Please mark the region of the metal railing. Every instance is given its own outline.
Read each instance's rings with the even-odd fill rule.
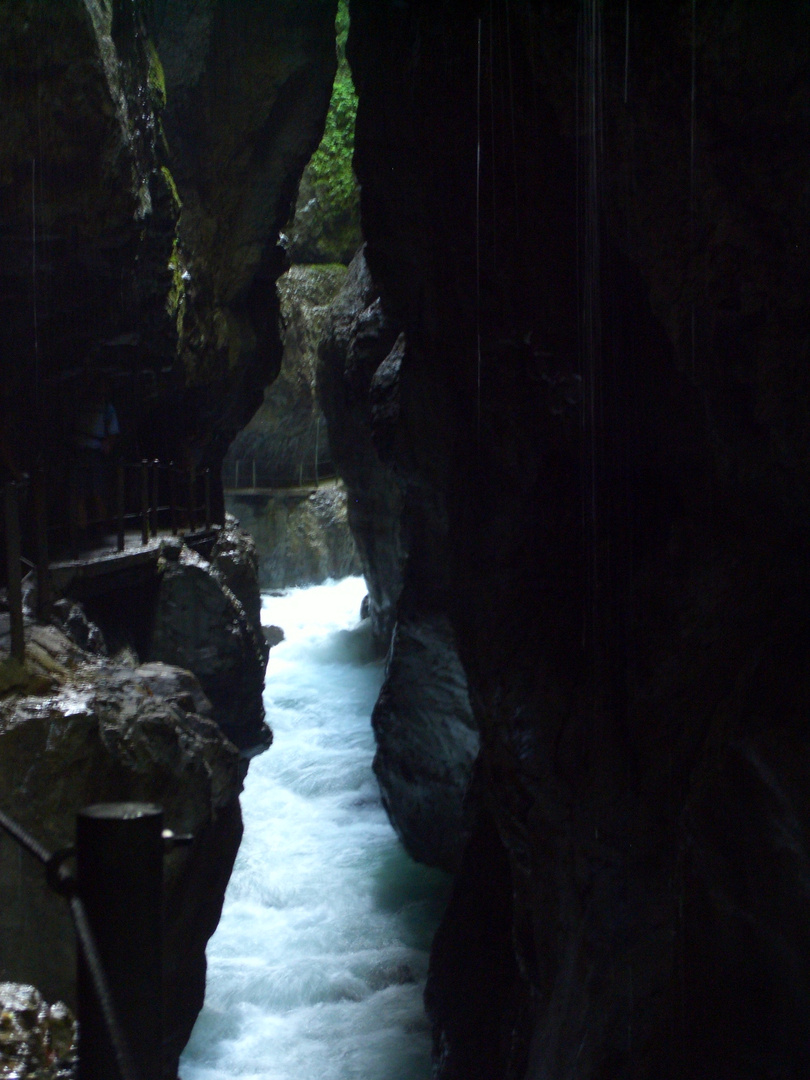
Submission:
[[[140,528],[142,545],[165,529],[176,535],[183,527],[192,532],[199,527],[210,529],[213,524],[210,469],[197,470],[194,464],[184,469],[172,463],[164,463],[156,459],[145,459],[135,463],[119,461],[115,466],[114,514],[97,517],[86,525],[114,527],[118,551],[124,550],[126,527]],[[74,558],[78,557],[81,530],[80,509],[83,472],[88,468],[74,462],[70,476],[69,516],[70,528],[70,549]]]
[[[68,505],[68,546],[71,558],[78,561],[87,525],[114,530],[111,536],[96,536],[92,543],[85,543],[86,550],[96,550],[108,543],[120,552],[124,551],[127,529],[140,529],[141,544],[145,545],[164,531],[176,535],[182,530],[212,529],[211,469],[197,471],[193,465],[185,469],[153,459],[134,463],[118,462],[115,467],[115,513],[80,525],[79,514],[79,478],[75,465],[70,471]],[[49,554],[52,539],[60,526],[49,526],[47,510],[48,496],[45,469],[38,469],[30,476],[7,482],[3,490],[2,520],[6,551],[7,598],[10,628],[10,656],[20,662],[24,662],[23,583],[29,569],[36,570],[37,616],[47,620],[53,602]],[[22,509],[26,511],[26,534],[31,560],[23,557]]]
[[[254,457],[234,458],[223,467],[223,482],[225,491],[257,491],[287,488],[292,485],[279,482],[277,472],[273,471],[265,462]],[[305,464],[300,462],[297,479],[297,487],[318,487],[321,481],[334,479],[336,475],[332,460],[322,459],[315,463],[312,471],[305,471]]]
[[[76,846],[51,853],[13,818],[0,809],[0,827],[45,868],[47,884],[67,900],[77,939],[78,1080],[99,1080],[111,1076],[111,1064],[121,1080],[154,1080],[162,1075],[162,911],[163,855],[167,847],[193,842],[191,836],[176,837],[163,827],[163,811],[153,804],[126,802],[88,806],[76,816]],[[75,858],[75,874],[65,864]]]

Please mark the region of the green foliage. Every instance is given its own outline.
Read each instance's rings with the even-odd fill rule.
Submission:
[[[359,195],[352,167],[357,100],[345,51],[349,20],[347,0],[340,0],[336,22],[338,63],[329,110],[321,143],[310,161],[302,181],[302,194],[306,193],[307,200],[314,198],[317,204],[316,219],[298,222],[309,239],[301,238],[304,247],[311,252],[313,242],[320,251],[320,260],[349,260],[360,242],[359,223]],[[314,259],[310,252],[307,261]]]

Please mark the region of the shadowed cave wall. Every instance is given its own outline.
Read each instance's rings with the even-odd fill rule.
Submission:
[[[355,154],[369,266],[390,318],[405,330],[394,423],[380,413],[377,441],[404,490],[405,571],[398,617],[413,620],[448,613],[457,637],[483,744],[473,786],[479,821],[434,949],[428,995],[441,1077],[799,1077],[808,1069],[807,899],[808,675],[806,602],[808,342],[808,17],[800,4],[427,4],[354,1],[349,53],[359,97]]]

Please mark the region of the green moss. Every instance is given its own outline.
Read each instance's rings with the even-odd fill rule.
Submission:
[[[178,340],[182,340],[184,318],[186,307],[186,283],[188,275],[179,242],[175,237],[170,259],[168,265],[172,275],[172,282],[167,299],[166,305],[168,314],[175,320]]]
[[[175,210],[179,213],[182,207],[182,203],[173,177],[167,166],[161,166],[160,171],[166,185],[171,195]]]
[[[156,48],[151,38],[146,37],[145,46],[148,64],[147,83],[152,101],[153,107],[157,111],[162,110],[166,105],[166,91],[165,76],[161,61]]]

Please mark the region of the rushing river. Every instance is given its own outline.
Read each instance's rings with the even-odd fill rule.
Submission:
[[[283,627],[286,640],[271,650],[265,695],[266,714],[275,736],[271,750],[251,763],[242,798],[245,832],[217,931],[208,945],[207,999],[181,1063],[182,1080],[224,1080],[233,1076],[255,1080],[428,1080],[430,1036],[421,1001],[430,942],[447,896],[447,878],[410,861],[397,841],[383,809],[371,765],[374,747],[369,717],[382,680],[382,665],[370,659],[367,631],[357,621],[365,586],[362,578],[351,578],[263,599],[263,622]]]

